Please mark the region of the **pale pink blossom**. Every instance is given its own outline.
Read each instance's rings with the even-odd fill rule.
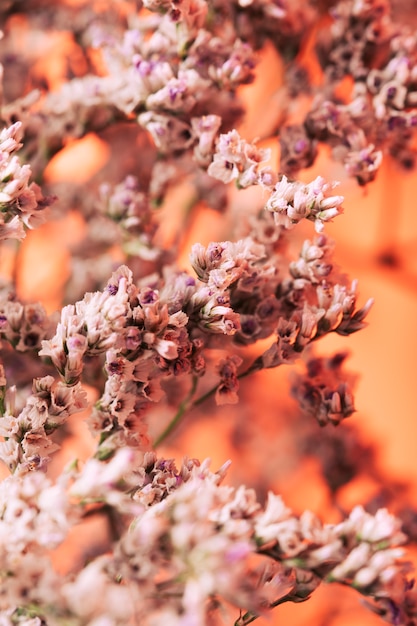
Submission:
[[[324,179],[319,176],[313,181],[306,185],[299,182],[289,182],[285,174],[280,181],[276,184],[275,188],[267,202],[265,208],[273,213],[277,225],[281,225],[288,229],[293,227],[304,218],[314,221],[316,232],[322,232],[325,222],[331,220],[342,212],[341,205],[344,199],[342,196],[329,196],[328,193],[337,183],[326,183]]]
[[[212,162],[209,166],[207,171],[209,175],[225,183],[227,183],[235,179],[240,187],[247,187],[251,185],[258,184],[258,167],[260,163],[270,158],[270,150],[266,149],[258,149],[253,143],[251,144],[242,139],[237,131],[233,130],[226,134],[221,134],[217,140],[216,149]]]
[[[52,203],[53,198],[44,198],[38,185],[34,182],[29,183],[32,173],[30,165],[26,164],[21,165],[18,156],[12,154],[22,146],[21,140],[22,136],[22,122],[17,122],[2,130],[0,134],[0,198],[1,214],[0,235],[2,239],[11,238],[21,239],[25,237],[24,225],[28,228],[34,228],[45,220],[45,208]]]

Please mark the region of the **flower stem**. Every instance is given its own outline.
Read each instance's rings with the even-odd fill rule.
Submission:
[[[234,626],[245,626],[256,620],[258,616],[249,612],[246,612],[246,613],[240,616],[238,620],[235,621]]]
[[[186,411],[193,404],[189,405],[190,401],[194,394],[196,390],[198,378],[195,375],[192,380],[192,385],[190,390],[188,394],[184,400],[180,404],[177,412],[174,417],[169,423],[162,433],[158,436],[154,443],[154,448],[158,447],[171,433],[176,427],[180,421],[182,417]]]
[[[241,614],[239,618],[235,621],[234,626],[246,626],[259,618],[259,615],[252,613],[248,611],[247,613]],[[287,594],[276,601],[269,605],[269,609],[274,608],[286,602],[291,601],[291,594]]]
[[[167,438],[180,422],[184,414],[190,409],[198,406],[215,394],[218,386],[217,384],[193,402],[190,402],[196,390],[198,378],[194,375],[193,379],[192,386],[188,395],[180,404],[177,412],[165,429],[157,438],[154,443],[154,449],[158,446]],[[237,376],[239,380],[249,375],[254,372],[259,371],[262,367],[261,359],[257,358],[250,366],[249,368]]]
[[[240,380],[245,377],[263,368],[260,364],[260,359],[257,358],[249,367],[248,369],[244,371],[237,375],[237,379]],[[218,385],[217,384],[195,401],[193,403],[191,406],[193,407],[197,406],[201,404],[207,399],[213,395],[214,395],[217,389]]]

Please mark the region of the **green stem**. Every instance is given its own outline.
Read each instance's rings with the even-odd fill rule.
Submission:
[[[179,423],[182,417],[188,408],[193,405],[189,405],[189,403],[194,394],[196,390],[198,378],[195,375],[192,380],[192,385],[190,391],[184,400],[180,404],[177,412],[174,417],[167,426],[164,430],[157,438],[154,443],[154,448],[158,447],[171,433]]]
[[[215,394],[215,393],[219,385],[216,385],[210,389],[205,393],[193,402],[190,402],[196,390],[198,378],[195,375],[190,392],[180,405],[177,412],[174,417],[165,429],[154,442],[154,449],[158,446],[168,437],[178,424],[186,412],[190,409],[198,406]],[[239,380],[263,368],[261,359],[257,358],[251,365],[249,368],[237,376]]]
[[[0,386],[0,417],[4,417],[4,416],[6,409],[5,396],[6,398],[6,386],[2,386],[1,388]]]
[[[246,612],[238,618],[235,622],[234,626],[246,626],[254,621],[259,618],[259,615],[250,612]],[[269,605],[270,609],[274,608],[286,602],[291,601],[291,594],[287,594]]]
[[[245,626],[256,620],[259,617],[249,612],[247,612],[239,617],[239,619],[235,621],[234,626]]]
[[[17,290],[17,286],[22,269],[22,245],[20,241],[17,240],[13,241],[14,253],[12,272],[11,280],[14,290]]]
[[[238,375],[237,378],[239,380],[263,368],[261,364],[260,359],[257,358],[250,366],[249,368]],[[214,395],[219,385],[217,384],[195,401],[191,406],[194,407],[199,405],[203,403],[207,399],[213,395]]]

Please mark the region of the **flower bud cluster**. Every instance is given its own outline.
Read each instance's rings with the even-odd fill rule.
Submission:
[[[277,225],[282,225],[286,228],[291,228],[304,218],[313,221],[317,232],[322,232],[325,222],[330,221],[342,212],[341,206],[344,199],[342,196],[331,196],[327,193],[337,185],[326,183],[324,179],[320,176],[310,183],[306,185],[300,182],[292,182],[284,175],[274,188],[266,204],[265,208],[273,213]]]
[[[115,278],[113,282],[109,284],[106,291],[86,294],[83,300],[73,305],[68,305],[63,308],[56,333],[51,339],[43,341],[40,356],[49,357],[65,383],[69,385],[75,384],[79,381],[83,367],[83,356],[99,354],[112,347],[118,341],[118,332],[123,329],[130,313],[129,296],[129,288],[131,281],[131,273],[127,272]]]
[[[60,577],[54,569],[47,555],[47,551],[53,550],[65,539],[69,530],[77,520],[77,514],[71,507],[64,482],[52,483],[43,472],[39,471],[23,475],[15,474],[3,480],[0,485],[0,508],[1,512],[0,527],[0,619],[6,624],[12,624],[18,615],[26,616],[26,620],[17,623],[27,624],[31,622],[23,606],[45,606],[55,602],[58,609],[60,605],[59,592],[61,582]],[[32,614],[32,626],[37,626],[41,623],[38,617]]]
[[[372,0],[368,1],[356,0],[342,0],[330,11],[334,21],[331,27],[331,38],[323,38],[320,44],[319,57],[326,71],[333,80],[342,78],[345,74],[351,74],[355,79],[362,77],[365,67],[371,67],[376,60],[378,46],[388,42],[395,32],[389,17],[390,6],[387,0]]]
[[[79,622],[105,619],[118,626],[134,617],[146,625],[157,624],[162,618],[179,625],[184,617],[196,624],[205,624],[214,607],[209,600],[215,596],[218,608],[224,601],[248,612],[248,616],[266,615],[271,607],[283,601],[297,602],[307,598],[322,581],[348,584],[369,598],[390,623],[404,623],[415,618],[414,593],[406,578],[407,567],[401,562],[403,537],[398,520],[381,508],[374,517],[356,506],[347,518],[338,523],[323,525],[317,516],[307,511],[298,518],[284,503],[281,497],[270,494],[264,508],[257,502],[254,491],[243,487],[236,489],[220,485],[226,467],[212,474],[207,463],[185,460],[179,472],[171,460],[157,459],[153,453],[141,454],[125,447],[106,463],[91,458],[81,469],[74,468],[66,480],[53,483],[40,472],[8,477],[0,486],[0,536],[4,538],[0,550],[0,578],[12,570],[14,578],[1,588],[0,607],[2,617],[10,606],[18,607],[22,616],[34,605],[42,606],[42,618],[65,616]],[[64,541],[71,528],[93,504],[98,515],[111,511],[112,522],[120,528],[118,536],[89,560],[89,564],[68,575],[54,571],[44,553],[45,548],[52,549]],[[93,590],[99,589],[102,599],[98,602]]]
[[[293,363],[304,349],[313,341],[330,332],[335,332],[341,335],[348,335],[358,331],[366,325],[365,319],[373,303],[372,298],[360,309],[356,309],[357,293],[357,280],[348,285],[345,276],[341,275],[334,266],[332,258],[333,244],[326,236],[320,234],[313,242],[305,241],[302,247],[299,260],[290,262],[288,267],[291,278],[282,280],[276,291],[277,308],[278,312],[275,331],[276,341],[259,357],[259,365],[266,368],[272,368],[280,365]],[[335,396],[333,409],[338,412],[343,408],[339,404],[339,398]],[[350,406],[349,399],[346,406]]]
[[[408,33],[406,28],[391,21],[389,1],[359,2],[352,0],[342,0],[331,10],[333,21],[329,36],[322,37],[319,46],[319,57],[330,85],[337,89],[337,83],[348,74],[354,82],[350,103],[340,104],[334,94],[332,100],[324,103],[325,107],[320,113],[320,105],[313,107],[316,111],[307,115],[306,124],[312,137],[319,138],[316,132],[312,131],[312,116],[324,120],[326,116],[325,109],[332,109],[326,126],[339,126],[338,140],[335,135],[324,140],[337,145],[333,155],[344,162],[348,174],[356,177],[360,184],[365,184],[374,179],[382,161],[383,148],[409,170],[414,166],[415,154],[413,139],[416,122],[415,108],[417,103],[415,86],[416,38]],[[342,119],[343,132],[340,126]]]
[[[30,304],[22,304],[13,297],[0,303],[0,336],[10,342],[15,349],[22,352],[39,349],[41,345],[41,343],[52,330],[52,323],[47,314],[44,308],[40,303]]]
[[[208,284],[208,291],[217,290],[224,303],[228,302],[236,321],[235,329],[236,339],[239,343],[247,344],[268,336],[273,332],[279,316],[279,307],[275,292],[279,283],[278,269],[275,263],[275,257],[269,255],[265,246],[249,236],[235,242],[212,242],[206,248],[200,244],[195,244],[192,248],[190,259],[193,267],[200,279]]]
[[[399,547],[405,540],[405,536],[401,531],[401,521],[388,513],[385,509],[380,509],[373,517],[360,506],[355,507],[347,519],[336,525],[322,525],[318,518],[309,512],[305,512],[296,520],[280,499],[271,494],[264,513],[260,517],[255,528],[261,550],[282,562],[295,568],[297,581],[301,580],[301,585],[297,582],[289,595],[294,601],[304,598],[311,593],[320,581],[339,582],[349,585],[375,601],[374,610],[384,615],[388,622],[402,624],[415,620],[415,594],[406,578],[408,564],[400,562],[404,551]],[[305,574],[314,574],[310,579]]]
[[[164,618],[177,625],[186,616],[195,623],[204,624],[213,608],[208,600],[215,596],[219,605],[224,601],[247,611],[253,616],[263,614],[280,601],[299,601],[307,598],[322,581],[343,583],[355,588],[374,602],[376,609],[386,611],[390,622],[395,623],[394,614],[413,620],[412,593],[406,578],[407,567],[400,562],[403,552],[399,547],[404,540],[399,521],[381,508],[374,517],[358,507],[341,523],[323,525],[317,516],[307,511],[297,518],[279,496],[270,495],[264,508],[257,502],[253,491],[242,487],[235,489],[219,485],[225,470],[212,474],[206,461],[202,465],[186,461],[179,473],[171,463],[146,454],[136,467],[130,450],[121,450],[108,464],[90,460],[71,488],[72,497],[81,498],[84,507],[91,498],[106,503],[120,519],[128,513],[131,522],[108,552],[91,559],[90,564],[63,586],[64,608],[79,618],[98,619],[110,614],[117,624],[121,623],[120,604],[128,592],[129,601],[123,607],[123,620],[134,614],[146,624],[153,624]],[[104,597],[114,597],[114,602],[79,602],[91,590],[93,584],[100,587]],[[130,502],[122,494],[128,489],[135,494]],[[124,583],[116,590],[114,580]],[[390,603],[392,607],[390,616],[387,608]]]
[[[340,371],[347,354],[339,354],[330,359],[316,358],[309,358],[306,363],[307,371],[305,375],[295,375],[293,378],[291,392],[299,404],[301,409],[316,418],[319,424],[323,426],[330,422],[336,425],[342,420],[352,415],[355,411],[352,391],[350,386]]]
[[[0,420],[0,436],[5,439],[0,444],[0,458],[11,471],[23,474],[38,469],[44,469],[52,453],[59,449],[59,445],[51,438],[52,433],[63,424],[69,416],[83,410],[87,405],[86,393],[79,384],[69,387],[61,382],[56,382],[52,376],[46,376],[33,381],[32,393],[27,399],[25,405],[21,411],[16,410],[15,405],[16,388],[10,388],[6,395],[5,410]]]
[[[208,167],[208,174],[225,183],[229,182],[236,179],[237,185],[241,188],[245,188],[252,185],[259,184],[261,179],[258,170],[260,163],[270,158],[270,150],[257,149],[255,145],[249,143],[242,139],[235,129],[226,134],[221,134],[218,139],[212,163]]]
[[[215,400],[218,405],[231,404],[236,404],[238,401],[238,397],[237,392],[239,388],[239,382],[237,376],[237,368],[242,364],[242,359],[236,355],[233,355],[221,360],[217,366],[218,372],[220,376],[220,383],[216,391]]]
[[[137,178],[133,176],[127,176],[123,182],[112,188],[107,184],[101,185],[100,190],[99,209],[101,213],[118,225],[121,235],[121,239],[127,252],[149,260],[154,259],[158,254],[158,249],[153,246],[153,237],[157,229],[157,225],[150,204],[149,200],[144,192],[140,190]]]
[[[345,276],[338,271],[332,260],[333,242],[323,235],[319,235],[313,243],[308,240],[304,242],[298,261],[290,263],[289,270],[292,278],[282,285],[282,296],[289,306],[290,313],[295,305],[299,308],[304,307],[304,313],[312,315],[316,318],[317,324],[315,330],[318,336],[333,331],[343,335],[351,334],[364,327],[364,320],[374,302],[371,298],[361,309],[356,310],[357,290],[357,280],[349,284]]]
[[[34,182],[28,183],[31,176],[31,167],[27,164],[21,165],[18,157],[14,154],[22,145],[21,140],[23,135],[21,122],[17,122],[0,131],[0,206],[1,212],[0,235],[1,240],[12,238],[21,239],[25,237],[24,227],[33,228],[45,219],[45,207],[52,202],[51,198],[44,198],[38,185]]]

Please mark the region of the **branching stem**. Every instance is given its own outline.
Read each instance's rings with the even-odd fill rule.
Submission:
[[[200,405],[215,394],[218,385],[214,386],[192,403],[192,399],[195,393],[197,386],[198,378],[194,376],[190,391],[186,397],[179,406],[178,411],[162,433],[158,436],[153,445],[155,449],[167,438],[178,425],[186,412],[191,409]],[[239,380],[253,373],[262,369],[262,363],[260,358],[257,358],[248,368],[237,376]]]
[[[173,418],[169,423],[162,433],[157,438],[154,443],[154,448],[158,447],[171,433],[174,430],[181,420],[184,414],[192,405],[190,402],[196,390],[198,378],[195,375],[192,380],[192,385],[190,390],[188,394],[184,400],[180,404],[177,412]]]

